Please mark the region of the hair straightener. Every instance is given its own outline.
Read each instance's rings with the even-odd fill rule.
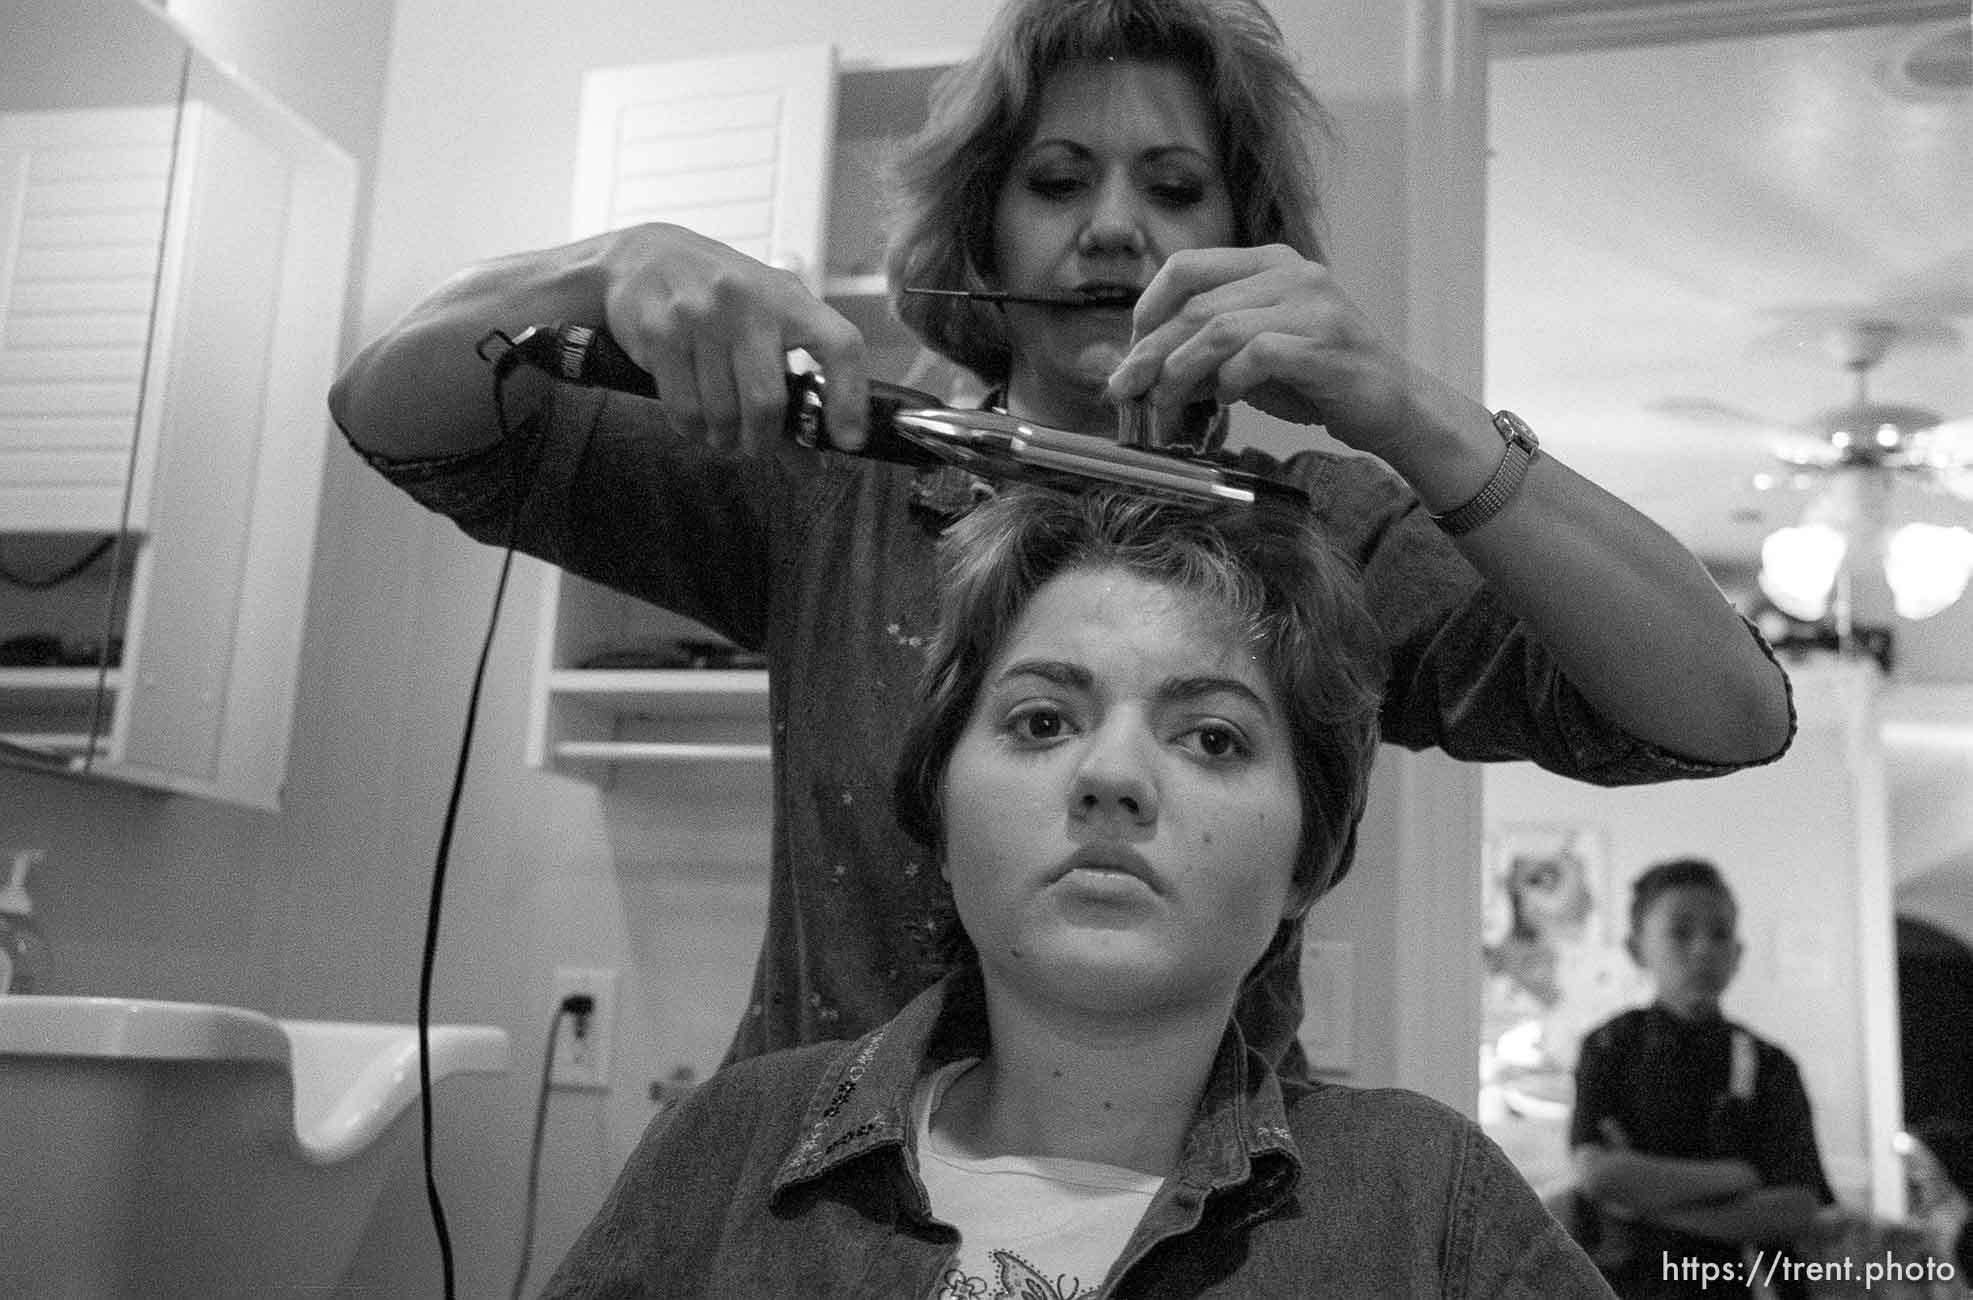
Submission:
[[[1061,430],[994,411],[954,408],[921,391],[879,380],[871,380],[867,443],[853,451],[832,445],[824,416],[824,376],[813,372],[788,374],[788,418],[794,439],[803,446],[913,467],[955,466],[994,481],[1038,483],[1072,491],[1103,485],[1192,502],[1250,506],[1265,502],[1307,506],[1301,489],[1231,468],[1190,445],[1160,450],[1147,447],[1148,409],[1141,403],[1121,412],[1117,440]],[[564,381],[656,398],[656,384],[605,331],[587,325],[534,325],[511,337],[497,330],[480,340],[479,354],[494,365],[497,383],[517,365],[530,365]]]

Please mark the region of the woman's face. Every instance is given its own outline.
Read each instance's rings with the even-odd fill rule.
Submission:
[[[975,709],[951,756],[943,782],[946,877],[989,982],[1094,1013],[1196,1008],[1221,1016],[1291,906],[1302,815],[1288,722],[1267,674],[1250,649],[1226,631],[1230,622],[1186,592],[1107,566],[1059,574],[1031,598],[985,675]]]
[[[1042,89],[1037,127],[1000,188],[994,220],[997,287],[1011,292],[1060,294],[1092,289],[1140,290],[1171,254],[1182,249],[1225,246],[1235,239],[1235,218],[1206,101],[1189,75],[1173,64],[1105,61],[1070,65],[1051,76]],[[1132,318],[1126,297],[1116,308],[1084,311],[1010,304],[1006,310],[1013,351],[1010,395],[1022,413],[1066,423],[1072,415],[1103,429],[1114,422],[1100,402],[1104,382],[1129,348]]]

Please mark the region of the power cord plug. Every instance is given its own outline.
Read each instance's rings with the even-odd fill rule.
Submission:
[[[594,995],[584,993],[572,993],[564,996],[551,1017],[538,1089],[525,1196],[521,1254],[515,1274],[511,1295],[519,1300],[530,1268],[539,1188],[539,1177],[548,1099],[557,1039],[564,1017],[570,1021],[572,1034],[579,1040],[585,1036],[596,1008]]]
[[[560,1013],[567,1015],[572,1023],[571,1027],[574,1037],[579,1040],[586,1036],[589,1026],[589,1018],[595,1010],[595,1000],[593,995],[577,993],[565,996],[560,1005]]]

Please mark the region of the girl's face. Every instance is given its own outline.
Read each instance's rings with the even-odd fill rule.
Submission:
[[[1071,65],[1053,74],[1042,89],[1037,127],[1001,186],[994,216],[997,287],[1011,292],[1060,294],[1092,289],[1141,290],[1173,251],[1228,245],[1235,237],[1235,218],[1206,101],[1189,75],[1174,64],[1105,60]],[[1083,311],[1010,304],[1006,310],[1013,351],[1010,396],[1020,413],[1097,432],[1114,428],[1114,417],[1101,402],[1102,386],[1132,341],[1128,297],[1116,308]]]
[[[1241,980],[1294,906],[1293,872],[1300,840],[1302,812],[1287,719],[1266,673],[1251,650],[1228,634],[1226,621],[1192,594],[1107,566],[1059,574],[1032,597],[986,673],[974,711],[950,758],[944,778],[945,874],[990,983],[1098,1014],[1193,1008],[1226,1015]]]

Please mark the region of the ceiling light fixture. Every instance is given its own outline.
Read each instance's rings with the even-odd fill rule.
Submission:
[[[1821,444],[1808,451],[1781,455],[1799,469],[1825,475],[1826,485],[1796,525],[1777,530],[1763,542],[1759,587],[1776,608],[1796,619],[1817,623],[1833,613],[1840,630],[1850,626],[1852,574],[1873,561],[1881,568],[1898,616],[1912,621],[1932,617],[1959,601],[1973,577],[1973,530],[1924,518],[1909,497],[1893,497],[1898,483],[1913,482],[1921,491],[1918,499],[1965,496],[1963,455],[1935,413],[1916,407],[1870,401],[1866,377],[1902,332],[1895,323],[1865,320],[1829,332],[1828,352],[1855,375],[1855,401],[1825,414],[1820,421]]]

